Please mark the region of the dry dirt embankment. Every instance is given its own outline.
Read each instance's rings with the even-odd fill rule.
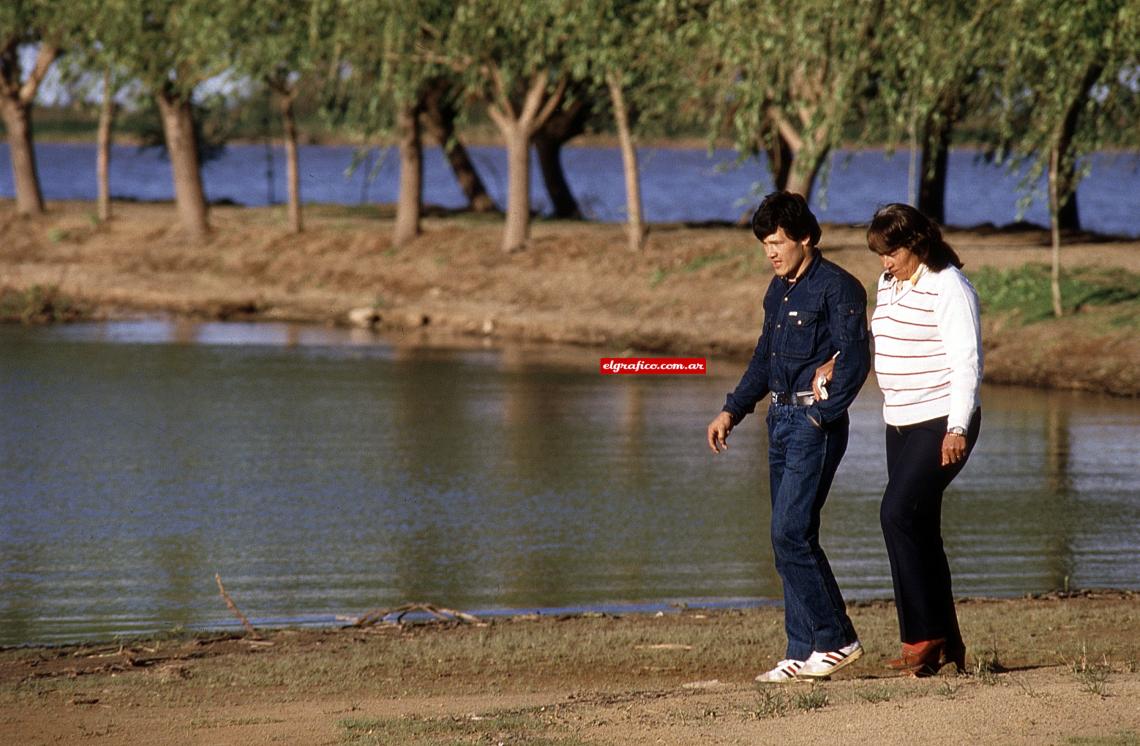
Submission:
[[[527,251],[507,256],[498,250],[500,220],[492,216],[442,216],[426,219],[424,236],[398,250],[389,243],[391,220],[376,209],[309,207],[305,234],[289,234],[282,208],[213,208],[214,234],[200,246],[187,242],[175,224],[171,205],[120,203],[110,224],[96,225],[89,203],[53,203],[46,217],[20,219],[9,202],[0,206],[0,286],[24,292],[39,285],[71,301],[97,317],[163,313],[226,319],[232,318],[346,323],[350,309],[375,308],[377,329],[410,340],[438,340],[441,336],[458,335],[594,346],[609,355],[627,350],[743,358],[751,352],[761,319],[760,298],[771,272],[749,231],[728,227],[655,226],[644,253],[628,253],[621,226],[565,222],[537,222]],[[1023,325],[1014,310],[984,314],[988,381],[1104,391],[1140,396],[1140,344],[1136,312],[1090,306],[1064,319]],[[1048,262],[1047,236],[1041,231],[950,231],[947,236],[966,262],[967,274],[986,268],[1007,269]],[[1140,273],[1140,242],[1075,239],[1065,246],[1066,267],[1105,267]],[[876,258],[865,249],[861,228],[825,225],[823,246],[827,255],[870,285],[879,271]]]

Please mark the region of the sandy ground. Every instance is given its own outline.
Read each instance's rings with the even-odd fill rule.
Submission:
[[[879,602],[852,607],[852,616],[868,653],[831,681],[771,686],[752,684],[752,676],[775,661],[782,649],[782,612],[779,608],[709,612],[692,609],[664,615],[500,619],[487,624],[272,631],[263,642],[233,637],[158,639],[130,643],[0,651],[0,740],[13,745],[86,742],[105,744],[435,744],[628,744],[757,743],[1136,744],[1140,735],[1140,595],[1103,592],[1016,600],[963,602],[958,609],[970,652],[965,676],[946,667],[937,678],[902,678],[883,665],[897,650],[893,605]]]
[[[202,244],[188,243],[175,223],[172,205],[119,203],[109,224],[96,223],[89,203],[52,203],[48,215],[32,219],[17,217],[11,203],[0,204],[0,288],[53,287],[97,318],[137,314],[175,314],[214,319],[262,319],[346,323],[353,308],[369,314],[376,330],[402,341],[435,343],[457,335],[500,343],[519,340],[589,346],[611,356],[627,351],[746,358],[754,345],[762,317],[760,298],[772,272],[749,231],[736,227],[655,225],[644,253],[628,252],[622,226],[564,222],[536,221],[527,250],[510,256],[499,251],[501,217],[445,214],[424,220],[424,235],[400,249],[390,244],[391,218],[373,208],[310,207],[304,234],[290,234],[282,209],[221,207],[211,210],[212,235]],[[1124,323],[1101,309],[1091,307],[1065,319],[1024,326],[1011,314],[985,316],[986,376],[992,382],[1086,389],[1140,396],[1140,341],[1134,318]],[[971,272],[983,267],[1012,268],[1049,261],[1048,237],[1043,231],[950,231],[948,236]],[[1098,266],[1140,271],[1140,242],[1082,237],[1066,239],[1065,266]],[[824,226],[824,253],[870,285],[880,270],[875,256],[866,250],[861,227]]]

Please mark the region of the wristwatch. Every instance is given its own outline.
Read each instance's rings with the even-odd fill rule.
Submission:
[[[947,433],[962,436],[966,436],[966,429],[960,426],[952,426],[947,429]]]

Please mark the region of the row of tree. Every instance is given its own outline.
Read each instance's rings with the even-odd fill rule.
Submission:
[[[126,85],[156,102],[171,160],[178,213],[188,233],[199,237],[209,230],[193,116],[204,82],[220,75],[258,83],[279,101],[287,152],[290,216],[294,230],[303,230],[293,102],[305,90],[321,98],[325,115],[345,132],[398,142],[401,172],[394,242],[405,243],[420,231],[424,134],[440,143],[474,209],[494,208],[457,134],[457,122],[479,111],[498,127],[508,154],[508,195],[502,248],[510,252],[524,247],[530,226],[529,152],[535,146],[558,213],[577,211],[558,165],[559,148],[592,122],[611,121],[624,154],[630,246],[641,248],[645,235],[633,133],[648,122],[696,122],[713,141],[728,136],[743,159],[765,153],[774,185],[810,196],[830,151],[851,135],[911,147],[919,153],[917,206],[934,218],[943,219],[948,150],[957,126],[978,121],[994,156],[1029,166],[1027,185],[1047,172],[1054,229],[1077,226],[1076,189],[1082,156],[1112,141],[1135,145],[1140,78],[1140,5],[1134,0],[799,0],[794,4],[744,0],[107,0],[6,0],[0,10],[0,110],[8,135],[19,211],[40,212],[44,206],[35,172],[31,118],[37,89],[53,63],[101,74],[105,101],[100,126],[100,170],[104,186],[115,95]],[[35,64],[21,64],[21,49],[36,49]],[[109,209],[109,196],[101,190],[101,213]]]

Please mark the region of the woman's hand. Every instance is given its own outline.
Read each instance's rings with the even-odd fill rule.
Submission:
[[[813,394],[818,402],[826,399],[821,388],[832,380],[835,366],[835,358],[833,357],[822,365],[817,368],[813,376],[812,385]]]
[[[966,456],[967,439],[965,435],[947,432],[944,438],[941,450],[941,466],[944,467],[958,463],[964,460]]]

